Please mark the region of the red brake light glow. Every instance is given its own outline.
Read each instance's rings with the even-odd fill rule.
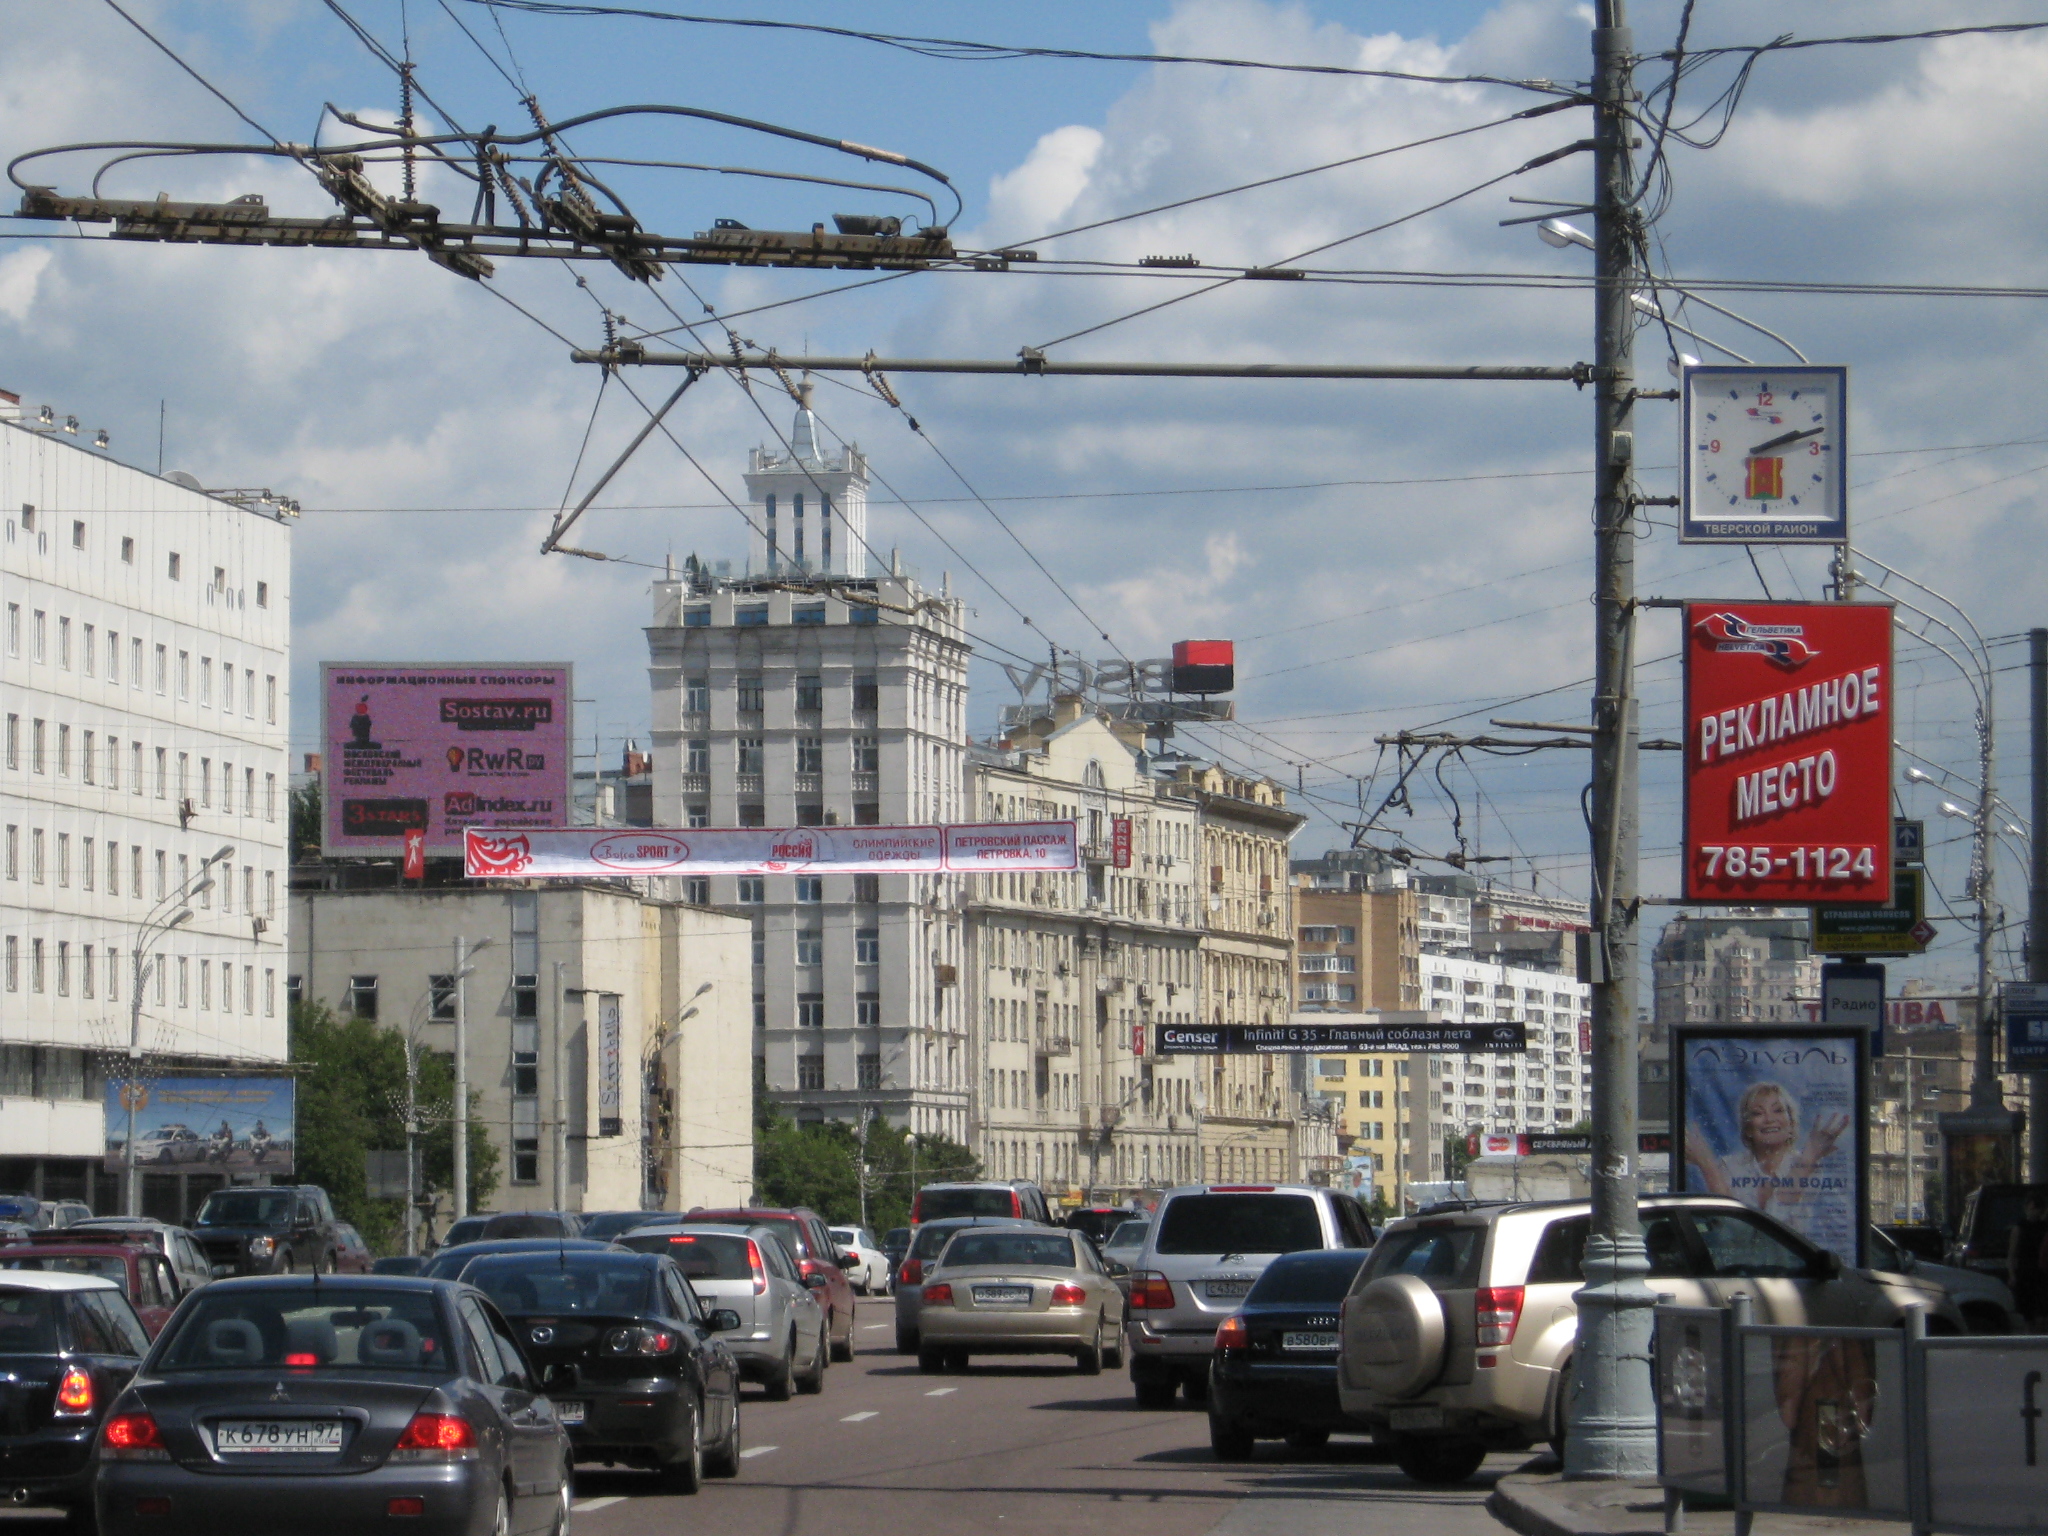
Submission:
[[[55,1413],[58,1417],[89,1415],[95,1406],[92,1378],[88,1372],[76,1365],[66,1370],[57,1388]]]
[[[696,1237],[692,1235],[671,1235],[668,1240],[670,1244],[690,1244],[696,1242]]]
[[[1496,1346],[1509,1344],[1512,1340],[1524,1302],[1524,1288],[1516,1287],[1481,1288],[1476,1292],[1475,1303],[1476,1343],[1481,1346]]]
[[[913,1285],[921,1283],[923,1266],[922,1260],[915,1258],[907,1258],[902,1261],[898,1277],[898,1283]]]
[[[1021,1198],[1017,1192],[1012,1190],[1009,1196],[1012,1207],[1011,1215],[1015,1218],[1021,1218],[1024,1214],[1022,1209]]]
[[[1232,1314],[1216,1329],[1215,1347],[1219,1349],[1243,1349],[1248,1347],[1248,1331],[1242,1315]]]
[[[1171,1282],[1162,1272],[1140,1270],[1132,1275],[1129,1305],[1132,1310],[1172,1310],[1176,1303]]]
[[[1052,1288],[1050,1302],[1051,1306],[1080,1306],[1086,1302],[1086,1293],[1081,1286],[1062,1282]]]
[[[313,1353],[287,1353],[284,1358],[284,1363],[287,1367],[304,1368],[311,1368],[316,1366],[320,1363],[317,1355]]]
[[[101,1449],[103,1455],[122,1459],[163,1460],[169,1458],[157,1423],[149,1413],[133,1412],[113,1416],[102,1426]]]
[[[403,1452],[452,1453],[474,1450],[478,1444],[475,1429],[468,1421],[457,1415],[422,1413],[414,1417],[399,1438],[394,1449]]]
[[[747,1239],[747,1253],[752,1276],[753,1293],[758,1296],[767,1293],[768,1281],[763,1260],[756,1240]]]
[[[926,1286],[922,1295],[922,1304],[927,1306],[954,1305],[953,1289],[949,1284],[941,1282]]]

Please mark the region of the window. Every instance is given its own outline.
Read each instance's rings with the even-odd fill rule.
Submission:
[[[877,1089],[882,1088],[881,1058],[879,1053],[861,1053],[857,1059],[857,1086],[863,1089]]]
[[[67,616],[60,616],[58,622],[58,663],[61,669],[70,671],[72,664],[72,620]]]
[[[42,828],[34,828],[30,834],[30,878],[32,883],[41,884],[46,883],[45,834]]]
[[[684,608],[682,612],[683,627],[711,627],[711,613],[708,605],[691,605]]]
[[[743,904],[759,904],[764,902],[765,878],[760,876],[741,876],[738,881],[737,900]]]
[[[355,975],[350,977],[349,992],[349,1004],[351,1011],[356,1017],[374,1021],[378,1016],[378,978],[374,975]]]
[[[686,713],[705,714],[710,711],[710,689],[708,679],[702,676],[686,679],[684,708]]]
[[[265,675],[265,715],[266,723],[275,725],[278,720],[277,678],[273,675]]]
[[[854,803],[854,825],[880,825],[880,807],[878,802],[867,801]]]
[[[765,807],[759,802],[742,802],[738,808],[738,824],[742,827],[765,827]]]
[[[70,958],[71,946],[69,942],[60,940],[56,946],[57,961],[56,968],[57,996],[68,996],[70,991]]]
[[[47,614],[42,610],[35,610],[33,614],[32,647],[32,660],[37,663],[43,663],[47,658]]]
[[[796,773],[801,774],[821,774],[823,770],[823,740],[818,737],[799,737],[796,742]]]
[[[59,832],[55,839],[56,861],[56,884],[61,888],[69,888],[71,881],[71,833]]]
[[[276,874],[275,870],[266,870],[264,874],[264,917],[275,917]]]
[[[735,707],[742,714],[758,714],[764,711],[764,685],[760,674],[740,675],[736,680]]]
[[[41,938],[32,938],[31,944],[30,985],[33,992],[40,994],[46,990],[45,971],[45,941]]]
[[[18,825],[10,824],[5,827],[4,848],[4,858],[5,878],[11,881],[18,881],[20,877],[20,830]]]
[[[120,558],[123,563],[131,564],[134,562],[135,542],[133,538],[124,536],[120,542]]]
[[[1744,1214],[1702,1208],[1692,1212],[1693,1223],[1707,1251],[1712,1275],[1736,1278],[1808,1278],[1812,1273],[1812,1258],[1787,1237],[1774,1232]]]
[[[799,826],[822,826],[828,823],[823,803],[805,802],[796,806],[796,821]]]
[[[243,672],[243,717],[253,719],[255,714],[255,671],[246,667]]]
[[[71,539],[72,547],[77,550],[84,550],[86,546],[86,526],[83,521],[73,520],[71,527]]]
[[[80,765],[80,776],[83,783],[90,784],[95,783],[95,733],[91,731],[83,731],[81,738]]]
[[[879,689],[875,674],[859,674],[854,677],[852,685],[852,707],[855,713],[875,713],[879,707]]]
[[[276,821],[276,775],[272,773],[265,773],[264,815],[266,820]]]
[[[140,689],[144,684],[143,672],[144,642],[140,637],[131,637],[129,659],[129,686]]]
[[[221,669],[221,706],[223,713],[232,713],[234,705],[234,687],[235,669],[231,664],[223,663]]]
[[[853,900],[858,903],[873,904],[879,902],[879,876],[874,874],[854,875]]]
[[[214,567],[212,586],[217,591],[224,591],[227,584],[227,574],[224,567]]]
[[[879,1027],[881,1023],[881,1004],[879,992],[869,991],[856,994],[856,1024],[861,1027]]]
[[[112,685],[118,685],[120,680],[121,637],[118,632],[109,631],[107,635],[106,660],[106,680]]]
[[[754,1028],[763,1030],[766,1026],[766,1004],[765,993],[755,992],[753,996],[753,1008]]]
[[[856,965],[874,965],[879,963],[880,957],[879,928],[861,928],[856,930],[855,949]]]
[[[169,579],[174,581],[181,580],[181,555],[175,551],[168,554],[167,569]]]
[[[168,688],[168,647],[163,644],[156,644],[155,650],[154,691],[160,696],[166,695]]]
[[[824,996],[821,992],[807,992],[798,994],[797,1005],[797,1023],[799,1027],[822,1029],[825,1021],[824,1016],[825,1009]]]
[[[879,610],[873,603],[860,601],[849,597],[848,623],[858,625],[873,625],[879,623]]]
[[[794,605],[791,612],[791,623],[798,625],[821,625],[825,623],[825,606],[821,603]]]
[[[455,982],[452,974],[434,973],[429,975],[429,1020],[436,1022],[452,1022],[455,1018]]]
[[[539,990],[537,974],[524,973],[513,976],[513,1018],[525,1020],[536,1020],[539,1016]]]
[[[155,798],[162,799],[167,797],[168,756],[166,748],[158,747],[155,751]]]
[[[214,665],[212,658],[203,656],[200,661],[200,680],[199,703],[204,707],[213,707],[213,687]]]
[[[109,841],[106,845],[106,887],[108,895],[119,896],[121,867],[118,842]]]
[[[21,609],[19,603],[7,603],[6,608],[6,647],[8,656],[19,657],[21,653]]]
[[[813,876],[798,876],[795,881],[795,892],[797,903],[818,903],[823,901],[823,877]]]
[[[798,930],[795,939],[795,963],[799,966],[821,966],[824,960],[824,944],[822,930],[814,929]]]
[[[760,776],[764,771],[764,751],[762,738],[736,738],[736,771],[742,775]]]
[[[89,891],[96,888],[96,856],[97,852],[95,839],[91,837],[82,837],[80,847],[80,881],[82,888]]]
[[[177,657],[177,697],[181,700],[189,700],[191,693],[191,659],[189,651],[179,650]]]
[[[86,677],[97,676],[97,631],[95,626],[91,624],[82,625],[80,648],[81,669]]]
[[[708,905],[711,899],[709,878],[704,877],[688,877],[684,883],[684,899],[687,903],[695,905]]]
[[[879,739],[871,736],[857,736],[852,739],[852,772],[857,773],[879,773]]]
[[[7,992],[19,991],[20,976],[19,971],[19,948],[17,936],[11,934],[6,936],[4,950],[4,987]]]
[[[824,1086],[824,1061],[822,1055],[803,1055],[797,1059],[798,1079],[797,1086],[799,1090],[822,1090]]]
[[[1348,1063],[1344,1058],[1330,1058],[1318,1060],[1318,1076],[1322,1078],[1342,1078],[1347,1075]]]
[[[274,969],[265,968],[263,975],[263,1011],[266,1018],[275,1017],[276,994]]]
[[[8,713],[5,720],[4,757],[5,767],[9,770],[18,770],[20,766],[20,755],[21,723],[19,714]]]
[[[687,808],[686,817],[686,824],[691,827],[708,827],[710,823],[708,804],[694,803]]]
[[[269,605],[269,590],[267,582],[259,581],[256,586],[257,596],[257,607],[266,609]]]
[[[734,612],[735,625],[739,627],[753,627],[766,626],[768,622],[768,608],[766,604],[736,605]]]
[[[821,713],[823,708],[823,679],[817,675],[798,675],[796,682],[795,708],[800,713]]]
[[[710,741],[702,739],[689,740],[686,746],[684,772],[696,775],[704,775],[710,773]]]

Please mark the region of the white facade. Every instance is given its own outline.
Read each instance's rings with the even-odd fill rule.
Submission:
[[[282,1061],[287,1051],[284,997],[290,533],[273,505],[243,506],[129,467],[21,420],[12,395],[0,395],[0,725],[0,1043],[0,1155],[91,1157],[103,1152],[102,1119],[88,1054],[128,1046],[138,946],[150,957],[142,992],[141,1047],[155,1058],[222,1064]],[[191,917],[165,933],[186,889]],[[58,1106],[29,1114],[24,1098]]]
[[[1590,1113],[1590,1065],[1582,1046],[1583,1032],[1590,1029],[1590,988],[1566,975],[1427,952],[1420,957],[1424,1008],[1450,1022],[1520,1022],[1526,1026],[1529,1047],[1521,1054],[1426,1057],[1430,1089],[1445,1123],[1455,1131],[1519,1132],[1563,1129]]]
[[[750,573],[866,577],[868,570],[866,493],[868,484],[865,458],[853,443],[832,454],[820,448],[817,422],[809,406],[811,384],[807,377],[801,388],[802,400],[788,439],[774,446],[753,449],[745,480],[751,504]]]

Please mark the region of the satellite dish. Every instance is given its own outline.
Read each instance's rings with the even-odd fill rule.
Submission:
[[[203,487],[198,479],[190,473],[182,470],[174,470],[167,473],[165,478],[169,481],[194,491],[203,491]]]

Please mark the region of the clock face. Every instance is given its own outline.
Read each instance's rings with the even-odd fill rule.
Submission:
[[[1681,538],[1688,542],[1842,542],[1845,538],[1846,370],[1838,367],[1797,366],[1785,369],[1697,366],[1685,370],[1683,397],[1685,442]]]

